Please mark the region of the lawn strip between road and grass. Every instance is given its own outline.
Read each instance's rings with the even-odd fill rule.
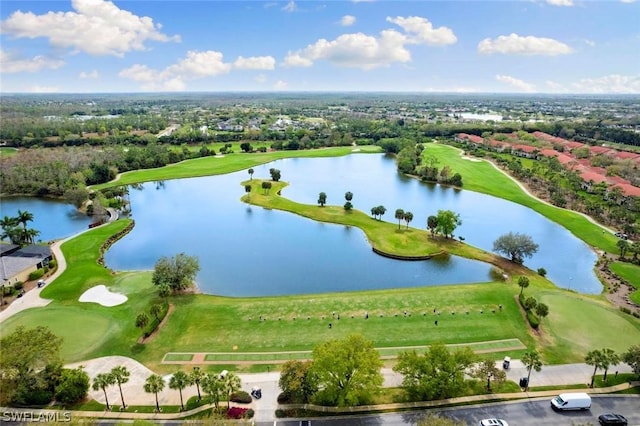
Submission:
[[[158,168],[131,171],[121,174],[119,179],[90,187],[96,191],[109,187],[154,181],[216,175],[230,173],[264,164],[279,159],[308,157],[312,158],[321,157],[331,157],[348,155],[354,153],[382,153],[381,147],[375,146],[364,146],[356,148],[352,146],[335,147],[309,150],[279,151],[274,151],[263,153],[236,153],[225,155],[211,156],[188,160]]]
[[[460,173],[463,179],[464,189],[491,195],[523,205],[530,208],[562,226],[591,246],[613,253],[619,252],[616,246],[618,238],[610,232],[604,230],[579,213],[546,204],[524,192],[516,182],[503,172],[499,170],[488,161],[470,161],[464,158],[460,149],[454,147],[437,143],[427,143],[422,156],[432,156],[438,159],[442,165],[446,164],[451,168],[453,173]],[[516,232],[526,232],[522,230],[512,230]]]

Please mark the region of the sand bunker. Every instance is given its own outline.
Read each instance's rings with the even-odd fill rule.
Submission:
[[[125,303],[128,299],[125,295],[111,292],[105,285],[98,285],[86,291],[80,296],[79,301],[82,302],[90,302],[97,303],[103,306],[111,307]]]
[[[479,162],[483,161],[481,159],[464,156],[461,156],[461,158],[469,161],[475,162]]]

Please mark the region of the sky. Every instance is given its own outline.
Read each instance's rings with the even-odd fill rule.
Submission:
[[[589,1],[579,0],[462,1],[406,0],[223,1],[119,0],[0,1],[0,93],[215,92],[245,91],[278,92],[395,92],[640,94],[640,1],[626,0]]]

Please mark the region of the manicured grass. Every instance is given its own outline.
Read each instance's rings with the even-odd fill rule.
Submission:
[[[459,149],[447,145],[428,143],[424,151],[423,156],[434,156],[443,164],[449,165],[453,171],[461,174],[463,178],[464,189],[480,192],[509,200],[533,209],[549,219],[558,223],[591,246],[613,253],[618,251],[616,245],[617,239],[611,232],[603,232],[602,228],[592,223],[585,217],[575,212],[548,205],[526,194],[516,183],[486,160],[480,162],[463,159]]]
[[[169,362],[178,361],[184,361],[191,362],[193,358],[193,354],[175,353],[169,353],[164,356],[164,361],[171,361]]]
[[[6,158],[14,156],[17,152],[18,152],[16,148],[8,147],[0,147],[0,157],[4,157]]]
[[[612,262],[609,266],[611,270],[617,275],[625,280],[635,287],[636,290],[630,294],[630,299],[637,304],[640,305],[640,266],[633,264],[625,262]]]
[[[547,363],[554,363],[584,362],[584,357],[588,351],[600,348],[610,348],[619,353],[626,351],[632,343],[640,341],[640,322],[628,315],[624,314],[613,308],[608,303],[569,292],[542,292],[537,298],[548,305],[550,312],[549,317],[542,320],[541,327],[544,334],[543,338],[544,346],[543,352]]]
[[[381,148],[376,146],[363,146],[355,148],[351,146],[335,147],[311,150],[287,151],[276,151],[264,153],[235,153],[222,156],[212,156],[189,160],[159,168],[132,171],[122,174],[119,180],[93,186],[92,189],[99,190],[107,187],[152,181],[223,174],[245,169],[283,158],[306,157],[330,157],[347,155],[356,152],[368,153],[373,152],[382,152]]]

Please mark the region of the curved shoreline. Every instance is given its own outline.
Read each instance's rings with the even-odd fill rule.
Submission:
[[[397,260],[410,261],[419,261],[432,259],[434,257],[446,254],[448,254],[444,251],[440,251],[436,253],[427,255],[418,255],[414,256],[404,255],[398,255],[382,251],[375,248],[372,244],[372,251],[377,254],[381,256]]]

